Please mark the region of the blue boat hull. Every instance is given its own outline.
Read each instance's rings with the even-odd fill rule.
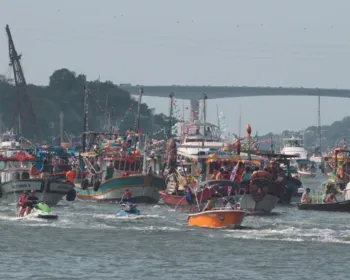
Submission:
[[[116,213],[116,216],[121,217],[126,216],[137,215],[141,215],[141,212],[137,209],[132,212],[130,212],[123,210],[122,210]]]
[[[123,196],[126,189],[130,190],[134,199],[136,203],[158,203],[159,199],[160,199],[159,190],[164,188],[165,183],[165,179],[163,178],[156,180],[152,176],[142,175],[137,176],[119,177],[104,181],[99,187],[96,191],[94,187],[90,186],[85,189],[81,188],[81,184],[76,184],[75,189],[77,194],[77,198],[83,200],[93,200],[103,202],[112,202],[119,201]]]

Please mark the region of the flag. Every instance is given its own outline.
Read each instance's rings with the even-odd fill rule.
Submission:
[[[138,129],[138,134],[141,136],[143,133],[139,130]]]
[[[233,181],[234,181],[235,177],[236,174],[238,169],[239,163],[239,161],[233,169],[231,173],[230,180]]]

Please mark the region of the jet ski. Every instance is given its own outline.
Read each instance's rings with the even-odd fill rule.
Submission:
[[[126,216],[137,215],[141,215],[141,213],[139,209],[137,209],[137,204],[131,203],[124,203],[126,204],[121,204],[122,210],[116,213],[116,216],[121,217]]]
[[[34,205],[32,210],[27,216],[25,213],[23,217],[30,217],[46,219],[57,219],[58,217],[59,216],[51,213],[52,211],[50,207],[46,204],[42,202],[40,202]]]

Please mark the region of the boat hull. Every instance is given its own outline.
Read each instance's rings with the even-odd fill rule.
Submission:
[[[50,206],[55,206],[61,201],[63,197],[69,193],[74,192],[74,185],[70,182],[58,180],[49,180],[45,183],[45,179],[28,179],[26,180],[21,180],[11,181],[4,183],[0,185],[0,192],[1,200],[11,202],[17,202],[19,198],[24,191],[30,191],[34,189],[36,191],[36,195],[40,201],[43,201]]]
[[[346,200],[344,201],[343,201],[335,203],[315,204],[304,204],[298,203],[297,205],[299,210],[309,210],[322,211],[341,212],[350,212],[350,200]]]
[[[299,174],[301,178],[315,178],[316,176],[316,172],[312,172],[298,171],[298,175]]]
[[[240,209],[252,212],[270,213],[276,206],[280,199],[278,196],[276,196],[268,194],[264,195],[259,201],[254,200],[253,196],[249,194],[248,194],[244,196],[243,196],[241,201],[240,202]]]
[[[188,225],[191,226],[211,228],[232,228],[240,226],[246,214],[246,211],[234,210],[210,210],[212,211],[207,211],[194,214],[189,214],[188,219]]]
[[[104,202],[111,202],[120,201],[124,194],[124,191],[128,189],[131,191],[133,199],[135,200],[135,203],[158,203],[159,199],[160,199],[159,190],[164,188],[165,180],[153,181],[151,176],[141,175],[135,176],[121,177],[113,178],[102,183],[96,192],[93,187],[89,187],[86,189],[82,189],[80,184],[76,184],[75,190],[76,190],[78,199],[85,200]]]

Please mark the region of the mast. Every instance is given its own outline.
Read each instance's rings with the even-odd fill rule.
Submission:
[[[22,134],[21,119],[20,114],[18,117],[18,129],[19,129],[18,133],[19,139],[20,149],[22,149],[22,143],[21,138]]]
[[[219,135],[221,138],[221,125],[220,121],[219,108],[217,103],[216,105],[217,113],[217,118],[219,131]]]
[[[322,151],[321,146],[322,142],[322,138],[321,121],[321,109],[320,94],[320,90],[318,90],[318,120],[318,131],[319,145],[319,149],[321,157],[322,155]]]
[[[241,126],[242,122],[241,113],[241,107],[240,105],[240,109],[239,122],[239,140],[241,137]]]
[[[168,137],[169,139],[172,135],[172,126],[173,110],[173,104],[174,94],[173,92],[169,94],[170,101],[170,105],[169,120]]]
[[[206,106],[207,94],[204,94],[203,101],[203,111],[204,123],[205,125],[206,123]],[[206,133],[206,126],[204,125],[204,133]]]
[[[141,103],[143,91],[143,90],[142,86],[139,90],[138,107],[138,108],[135,124],[135,132],[138,133],[140,126],[140,115]]]
[[[82,146],[83,152],[85,152],[86,146],[86,133],[88,130],[88,90],[86,86],[84,86],[84,114],[83,129],[82,142]]]
[[[62,111],[59,113],[60,125],[60,145],[61,145],[63,141],[63,136],[64,138],[63,133],[64,135],[63,126],[63,122],[64,114]]]

